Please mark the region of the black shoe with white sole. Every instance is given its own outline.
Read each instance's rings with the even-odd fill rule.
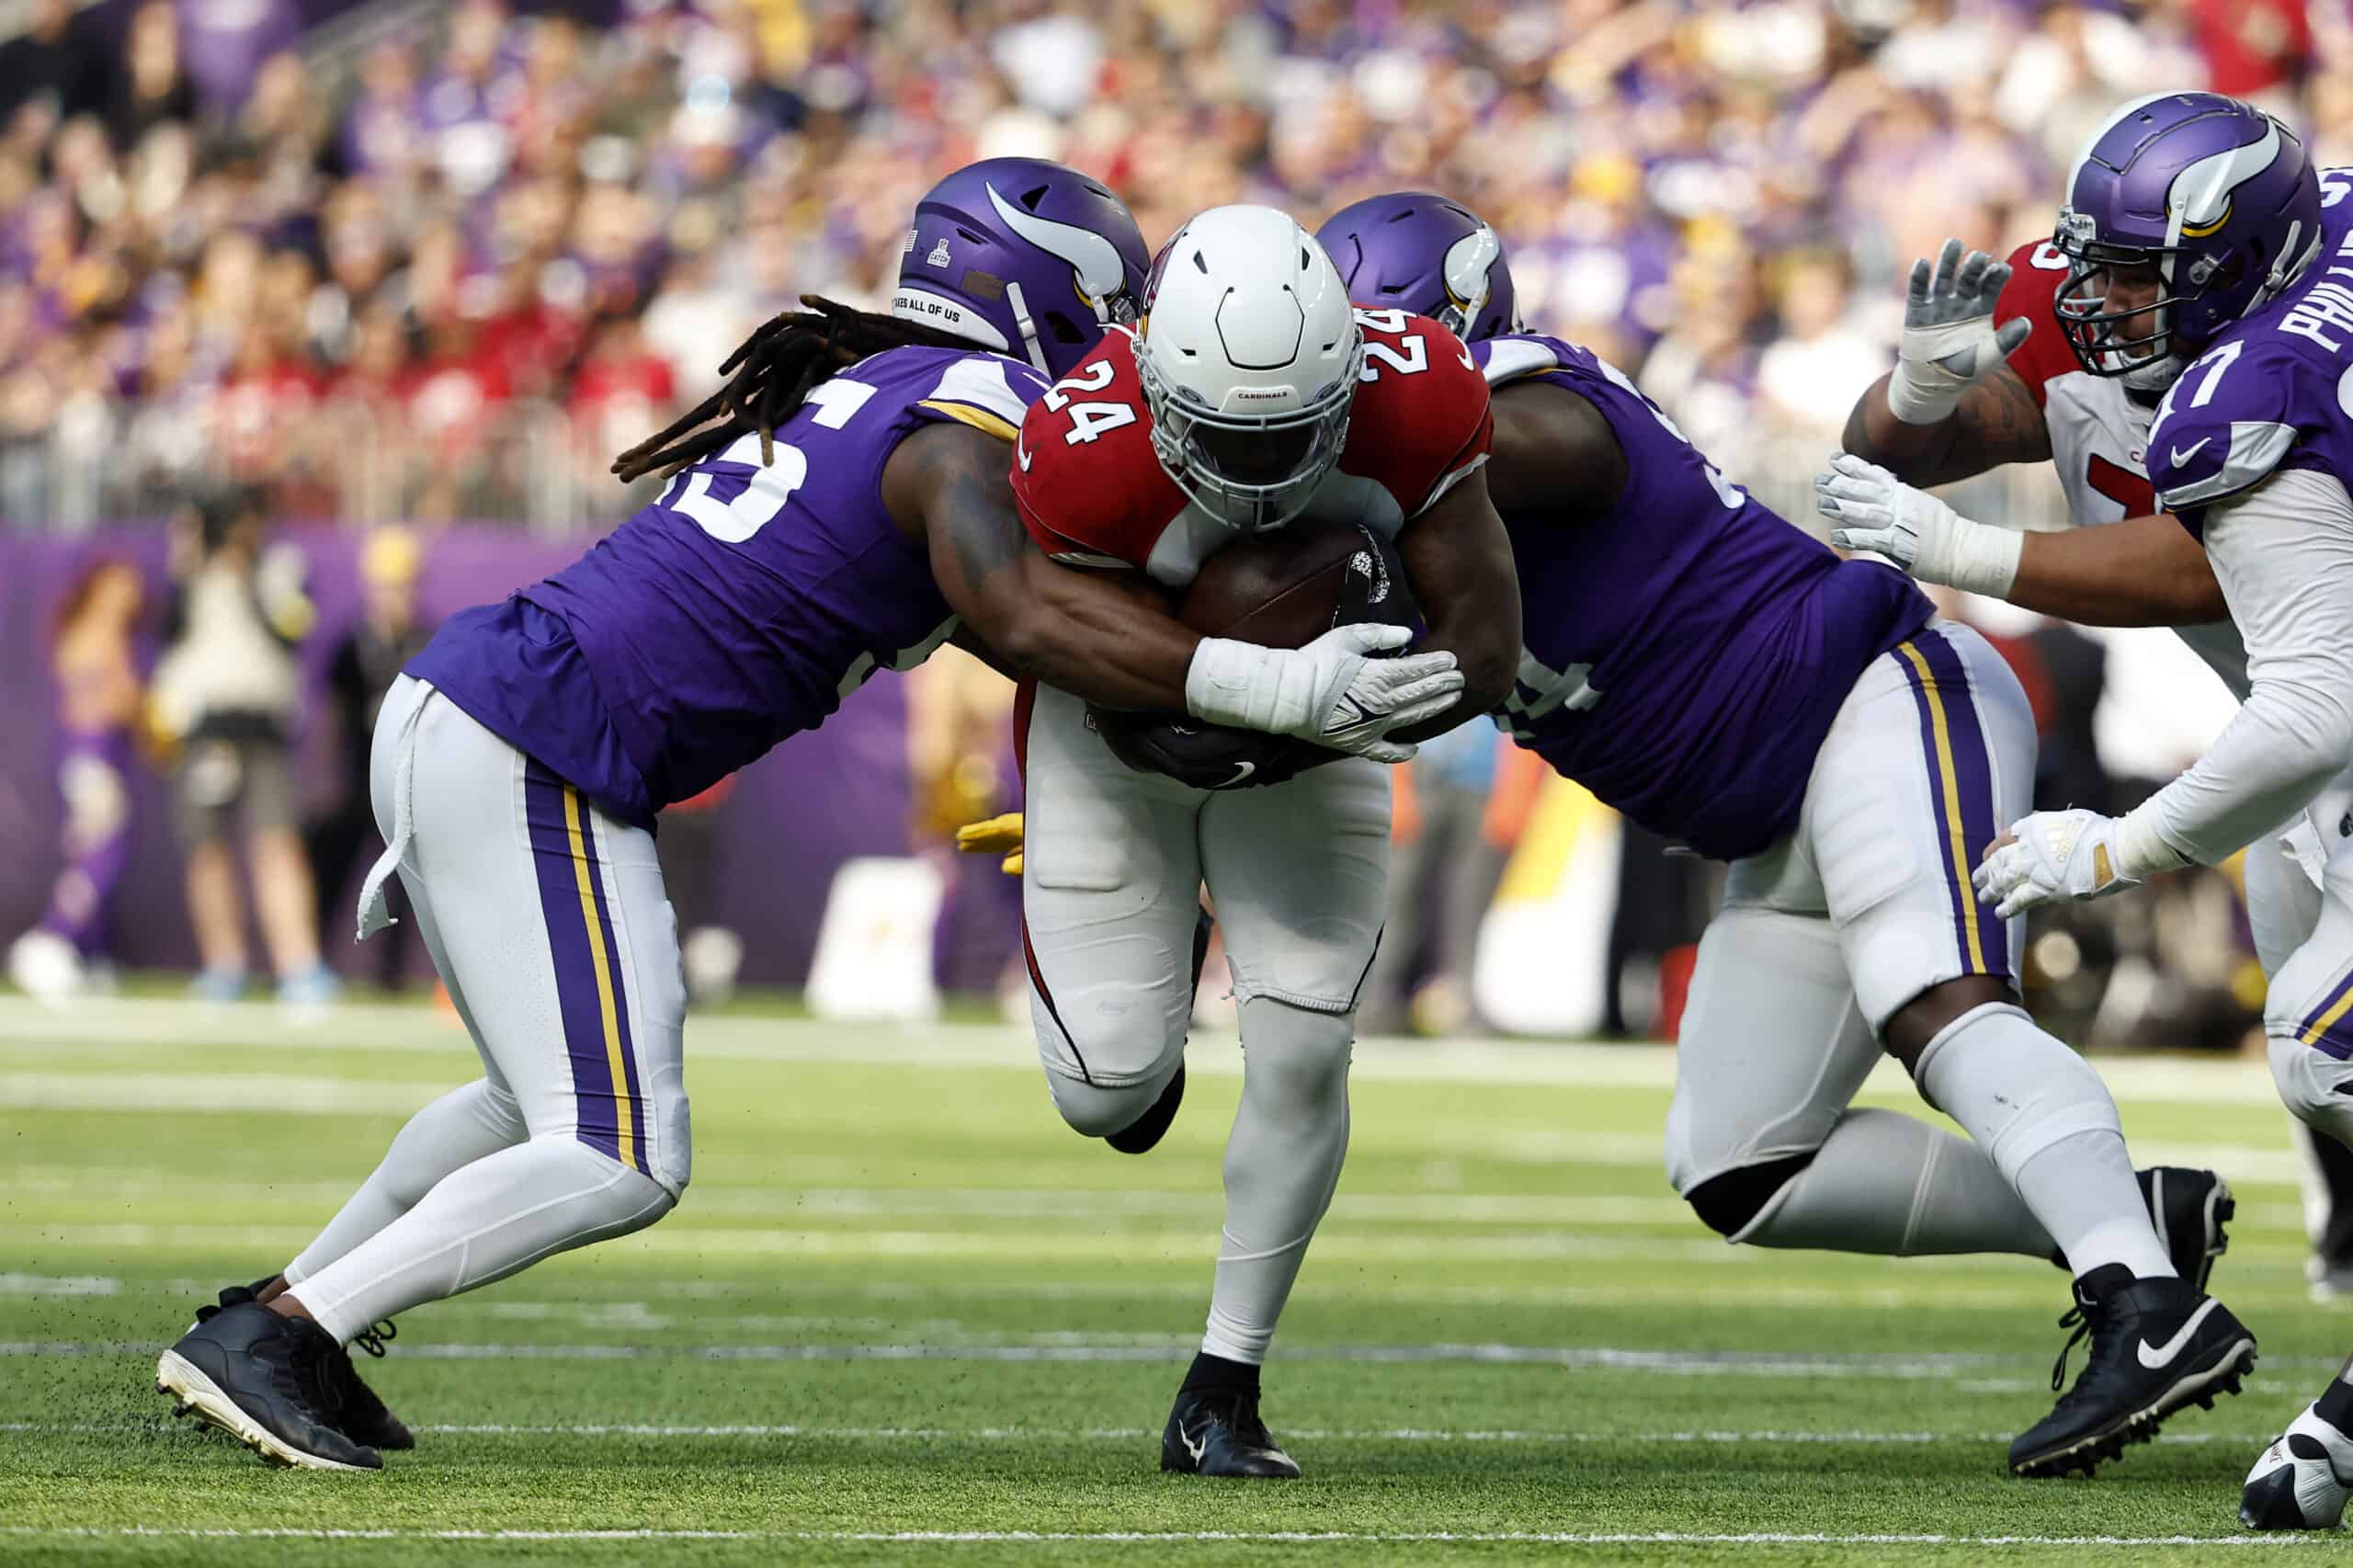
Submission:
[[[1259,1415],[1257,1394],[1188,1387],[1181,1390],[1165,1429],[1161,1469],[1165,1471],[1234,1478],[1296,1479],[1302,1473],[1299,1465],[1280,1448]]]
[[[374,1449],[353,1442],[335,1425],[341,1395],[327,1367],[342,1347],[313,1322],[282,1315],[249,1300],[222,1307],[188,1333],[158,1360],[157,1391],[176,1396],[180,1415],[191,1413],[253,1449],[267,1461],[282,1466],[332,1470],[381,1470],[381,1458]]]
[[[2153,1438],[2166,1416],[2191,1402],[2209,1408],[2219,1393],[2236,1393],[2256,1358],[2256,1339],[2222,1304],[2180,1278],[2134,1278],[2122,1265],[2106,1265],[2075,1281],[2076,1307],[2059,1321],[2075,1330],[2053,1369],[2053,1390],[2063,1386],[2067,1356],[2076,1343],[2090,1338],[2090,1356],[2074,1386],[2062,1395],[2051,1415],[2010,1445],[2009,1468],[2021,1476],[2062,1475],[2076,1470],[2090,1474],[2102,1461],[2120,1456],[2125,1446]]]
[[[2227,1225],[2235,1214],[2235,1200],[2226,1181],[2214,1171],[2161,1166],[2139,1170],[2136,1176],[2151,1221],[2179,1277],[2204,1290],[2215,1263],[2228,1247]],[[2063,1270],[2070,1267],[2063,1253],[2054,1251],[2049,1260]]]
[[[335,1416],[336,1428],[357,1444],[382,1450],[407,1450],[415,1448],[415,1437],[359,1377],[347,1347],[340,1346],[324,1369],[335,1387],[340,1402]],[[218,1304],[199,1307],[195,1314],[197,1325],[207,1323],[225,1309],[256,1301],[262,1290],[277,1280],[273,1275],[246,1286],[230,1286],[219,1292]],[[383,1358],[385,1343],[396,1337],[397,1329],[391,1320],[371,1324],[352,1342],[375,1358]]]
[[[2353,1438],[2326,1419],[2316,1406],[2308,1406],[2257,1460],[2244,1485],[2240,1518],[2245,1527],[2264,1532],[2340,1529],[2349,1495],[2353,1497]]]
[[[2228,1248],[2227,1225],[2235,1214],[2235,1199],[2226,1181],[2217,1173],[2209,1170],[2158,1166],[2136,1173],[2160,1242],[2166,1249],[2180,1278],[2202,1292],[2207,1287],[2214,1264]]]

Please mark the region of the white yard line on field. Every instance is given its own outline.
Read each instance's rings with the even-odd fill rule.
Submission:
[[[454,1021],[420,1005],[348,1005],[306,1024],[263,1002],[209,1007],[172,999],[103,999],[60,1010],[14,996],[0,996],[0,1049],[56,1044],[212,1046],[297,1051],[428,1051],[470,1064],[472,1051]],[[850,1025],[800,1019],[698,1016],[688,1025],[688,1055],[722,1060],[1039,1070],[1030,1030],[993,1025]],[[1352,1070],[1357,1078],[1430,1083],[1547,1084],[1586,1087],[1661,1088],[1673,1085],[1675,1055],[1668,1046],[1457,1040],[1416,1040],[1374,1038],[1358,1042]],[[2267,1064],[2257,1059],[2154,1057],[2100,1057],[2097,1067],[2120,1098],[2194,1104],[2270,1104],[2277,1096]],[[1242,1066],[1238,1043],[1229,1032],[1197,1034],[1187,1056],[1195,1073],[1236,1074]],[[1870,1087],[1910,1093],[1901,1067],[1883,1061]],[[201,1076],[201,1055],[188,1062]]]
[[[1967,1373],[1996,1374],[2031,1358],[1973,1353],[1802,1353],[1762,1351],[1693,1351],[1602,1346],[1559,1346],[1468,1342],[1388,1346],[1309,1345],[1287,1348],[1284,1360],[1371,1364],[1461,1363],[1629,1370],[1672,1376],[1832,1379],[1950,1380]],[[1157,1345],[1100,1340],[1075,1334],[1014,1343],[826,1343],[684,1345],[508,1342],[400,1342],[398,1355],[410,1359],[470,1361],[702,1361],[719,1363],[774,1362],[1168,1363],[1188,1360],[1189,1339]],[[151,1340],[0,1341],[0,1358],[154,1354],[160,1344]],[[2337,1369],[2336,1357],[2266,1357],[2266,1371]],[[1970,1385],[1982,1391],[2008,1390],[2012,1384],[1994,1377]]]
[[[668,1425],[636,1423],[536,1424],[444,1423],[415,1425],[411,1430],[426,1435],[665,1440],[688,1439],[770,1438],[872,1442],[1013,1442],[1056,1443],[1141,1440],[1159,1436],[1159,1428],[1104,1427],[1073,1430],[1048,1428],[815,1426],[787,1424]],[[1434,1445],[1554,1446],[1661,1445],[1699,1446],[1896,1445],[2008,1443],[2014,1432],[1805,1430],[1554,1431],[1509,1429],[1322,1428],[1284,1426],[1283,1437],[1309,1442],[1389,1442]],[[161,1415],[152,1421],[60,1423],[0,1422],[0,1434],[31,1436],[154,1434],[189,1430]],[[2277,1435],[2203,1431],[2159,1435],[2154,1442],[2174,1446],[2245,1446],[2256,1450]]]
[[[2242,1533],[2223,1536],[2002,1535],[1802,1532],[1327,1531],[778,1530],[684,1529],[428,1529],[6,1526],[0,1533],[21,1538],[589,1542],[744,1541],[851,1544],[1174,1544],[1208,1543],[1315,1545],[1449,1544],[1823,1546],[2103,1546],[2142,1548],[2205,1547],[2286,1548],[2311,1544],[2312,1537]]]

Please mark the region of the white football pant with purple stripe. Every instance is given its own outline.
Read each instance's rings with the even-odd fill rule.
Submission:
[[[372,802],[426,944],[480,1055],[483,1075],[416,1112],[359,1191],[285,1272],[292,1293],[337,1339],[347,1340],[372,1321],[501,1278],[554,1253],[643,1228],[674,1207],[689,1176],[689,1129],[682,1071],[684,988],[676,928],[650,834],[610,818],[421,681],[401,676],[385,700],[372,758]]]

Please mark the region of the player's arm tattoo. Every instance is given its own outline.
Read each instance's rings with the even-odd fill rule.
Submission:
[[[1845,427],[1842,443],[1847,451],[1884,467],[1907,483],[1925,487],[1953,482],[2004,464],[2049,460],[2053,454],[2044,412],[2021,376],[2006,363],[1964,392],[1952,415],[1933,425],[1914,426],[1898,419],[1887,404],[1887,376],[1876,381],[1859,399]]]
[[[2027,534],[2008,600],[2021,607],[2081,624],[2107,626],[2185,626],[2223,620],[2231,616],[2204,548],[2170,514],[2154,514],[2108,525]]]
[[[1030,541],[1011,491],[1006,443],[965,426],[941,424],[909,436],[885,466],[884,499],[901,529],[924,539],[936,584],[989,662],[1011,677],[1038,679],[1107,708],[1184,711],[1186,674],[1199,639],[1174,619],[1158,591],[1142,581],[1051,562]]]
[[[1496,709],[1510,694],[1521,652],[1520,597],[1510,539],[1490,496],[1483,467],[1456,484],[1437,504],[1408,523],[1397,539],[1399,555],[1429,631],[1415,648],[1453,651],[1466,680],[1463,694],[1456,705],[1425,724],[1396,733],[1399,739],[1418,741]]]

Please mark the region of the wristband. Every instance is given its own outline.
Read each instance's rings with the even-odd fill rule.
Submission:
[[[1969,382],[1945,373],[1932,381],[1919,375],[1911,360],[1900,359],[1886,388],[1888,407],[1897,419],[1911,426],[1936,425],[1950,417]]]
[[[1278,730],[1278,710],[1283,705],[1284,663],[1296,656],[1235,639],[1203,638],[1186,671],[1186,699],[1189,714],[1209,722],[1263,731]]]
[[[1940,574],[1941,581],[1962,591],[2006,599],[2015,583],[2021,560],[2024,532],[1977,522],[1956,515],[1950,535],[1948,571]]]
[[[2157,796],[2154,796],[2119,819],[2110,839],[2119,860],[2118,872],[2135,881],[2144,881],[2153,874],[2177,869],[2189,864],[2191,860],[2163,837],[2158,823]]]

